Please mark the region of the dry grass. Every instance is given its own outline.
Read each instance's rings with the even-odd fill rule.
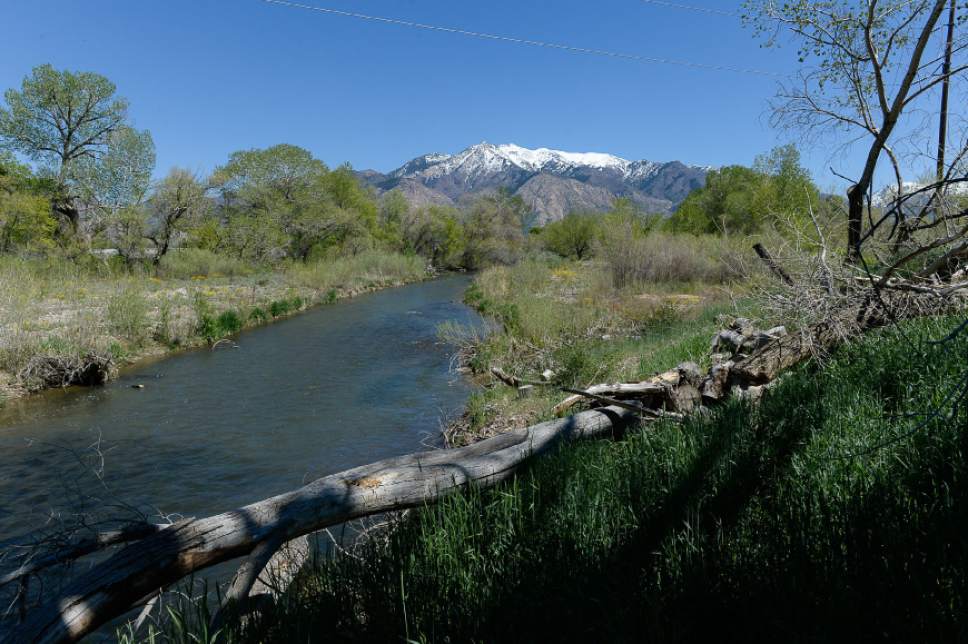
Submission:
[[[158,278],[96,262],[86,267],[66,260],[33,260],[10,257],[0,258],[0,401],[50,385],[43,379],[29,377],[31,360],[48,358],[73,365],[95,356],[118,365],[146,356],[208,341],[310,306],[382,287],[416,281],[428,275],[419,259],[381,253],[366,253],[350,258],[291,266],[275,272],[248,270],[249,275],[230,277],[196,273],[186,278]],[[209,268],[232,266],[230,261],[205,256],[182,261],[174,275]],[[168,275],[169,267],[159,273]]]
[[[603,240],[600,254],[608,267],[613,285],[618,288],[644,283],[659,284],[698,282],[708,284],[725,284],[746,276],[753,268],[749,261],[750,242],[746,240],[736,241],[720,237],[683,235],[655,232],[643,237],[625,235],[620,231],[608,232]]]
[[[525,380],[540,380],[546,369],[554,372],[553,384],[581,388],[600,382],[635,381],[677,365],[684,354],[699,363],[707,362],[710,337],[723,323],[719,316],[735,313],[734,297],[723,285],[692,281],[655,284],[636,280],[619,288],[613,285],[611,268],[607,262],[584,262],[550,263],[531,259],[513,267],[497,267],[481,272],[467,294],[467,301],[495,321],[494,329],[485,339],[450,325],[440,331],[447,340],[461,347],[467,365],[487,387],[472,396],[465,416],[447,431],[452,444],[462,444],[551,417],[551,408],[562,398],[554,387],[540,388],[525,399],[488,375],[494,365]]]

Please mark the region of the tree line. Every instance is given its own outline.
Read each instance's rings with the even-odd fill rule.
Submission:
[[[331,168],[307,150],[290,144],[236,151],[207,177],[177,166],[154,182],[155,150],[150,132],[132,126],[127,105],[112,82],[97,73],[62,71],[45,64],[34,69],[18,89],[6,90],[0,117],[0,253],[65,254],[74,258],[108,248],[126,265],[158,266],[175,248],[196,248],[261,266],[287,261],[303,262],[376,248],[422,256],[435,267],[476,269],[493,264],[510,264],[535,247],[580,260],[589,257],[609,230],[640,237],[656,230],[695,235],[751,235],[767,230],[802,231],[812,225],[811,215],[831,219],[835,198],[821,196],[793,146],[780,147],[756,159],[752,167],[730,166],[708,172],[705,187],[691,193],[669,218],[644,212],[630,199],[618,198],[609,213],[575,212],[540,229],[525,229],[531,211],[521,198],[503,190],[480,197],[461,208],[438,205],[414,207],[396,190],[380,196],[361,183],[349,164]]]
[[[356,253],[373,247],[422,256],[439,269],[478,268],[489,263],[515,261],[525,245],[524,223],[529,211],[523,201],[505,191],[483,196],[462,209],[435,205],[413,208],[398,191],[379,196],[361,183],[349,165],[330,168],[306,149],[287,144],[235,152],[207,177],[183,168],[174,168],[154,182],[155,150],[150,132],[132,126],[127,103],[110,80],[96,73],[64,71],[45,65],[35,68],[18,89],[6,90],[0,115],[0,253],[85,255],[108,248],[127,265],[158,265],[173,249],[193,247],[263,265]]]

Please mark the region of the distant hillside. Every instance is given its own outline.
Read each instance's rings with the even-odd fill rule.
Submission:
[[[415,205],[454,204],[472,196],[504,187],[519,195],[534,209],[538,225],[558,219],[575,210],[606,211],[617,196],[630,198],[648,212],[669,213],[693,190],[703,185],[708,168],[687,165],[677,162],[630,161],[604,153],[571,153],[543,148],[532,150],[511,144],[499,145],[480,143],[454,155],[430,154],[415,158],[392,172],[384,174],[370,170],[359,173],[360,178],[382,192],[398,189]]]

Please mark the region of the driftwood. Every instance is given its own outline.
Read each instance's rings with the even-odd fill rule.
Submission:
[[[595,385],[568,397],[554,407],[553,412],[559,414],[566,411],[586,398],[594,396],[623,397],[643,397],[651,395],[661,396],[666,389],[661,385],[650,381],[636,383],[626,383],[604,384]]]
[[[74,542],[68,546],[57,551],[25,562],[15,570],[0,577],[0,587],[21,579],[49,568],[90,554],[111,546],[138,540],[164,529],[169,526],[146,523],[137,523],[118,530],[101,532]]]
[[[356,518],[424,505],[467,485],[487,487],[509,478],[530,459],[565,441],[614,436],[640,421],[638,414],[620,408],[604,408],[541,424],[488,439],[463,448],[431,451],[389,459],[319,479],[299,489],[215,516],[182,521],[128,545],[86,571],[29,614],[4,640],[14,642],[73,642],[130,609],[143,599],[191,574],[228,560],[248,556],[265,542],[283,542]],[[245,582],[252,576],[244,572]]]
[[[661,409],[675,413],[679,412],[686,413],[691,412],[699,400],[699,387],[702,377],[697,366],[692,363],[683,363],[675,369],[665,372],[645,381],[634,383],[620,383],[595,385],[584,390],[571,390],[572,395],[558,403],[553,409],[554,413],[559,414],[573,407],[584,399],[597,397],[624,398],[633,398],[644,401],[646,406],[654,410]]]

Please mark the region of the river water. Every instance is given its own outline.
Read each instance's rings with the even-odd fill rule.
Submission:
[[[123,372],[119,379],[102,388],[53,391],[10,403],[0,414],[0,540],[38,529],[50,516],[108,504],[125,504],[153,516],[202,516],[226,510],[300,486],[309,479],[438,443],[442,419],[460,411],[469,393],[469,384],[448,370],[452,348],[437,342],[436,326],[447,320],[479,325],[480,319],[459,301],[468,278],[453,276],[428,282],[376,292],[316,309],[283,321],[240,334],[235,348],[193,350]]]

